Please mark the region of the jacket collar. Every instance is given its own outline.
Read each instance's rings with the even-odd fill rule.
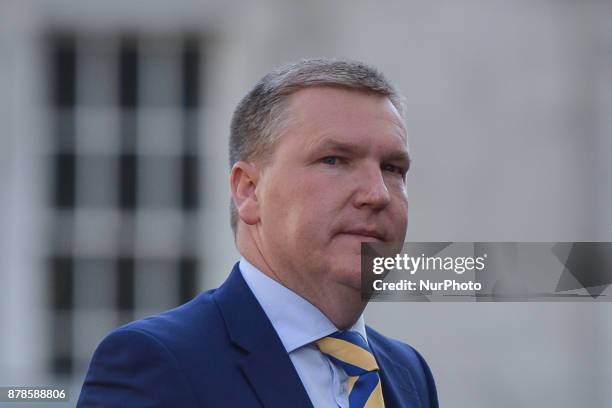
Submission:
[[[245,353],[245,359],[240,363],[240,367],[257,395],[265,407],[312,407],[307,393],[289,357],[273,327],[260,305],[244,280],[236,263],[226,282],[212,295],[219,308],[232,343]]]

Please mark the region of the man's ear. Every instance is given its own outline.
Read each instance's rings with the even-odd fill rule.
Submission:
[[[259,177],[259,169],[253,164],[243,161],[238,161],[232,167],[230,175],[230,184],[232,193],[232,197],[240,219],[247,224],[252,225],[259,221],[259,208],[256,193],[256,188]]]

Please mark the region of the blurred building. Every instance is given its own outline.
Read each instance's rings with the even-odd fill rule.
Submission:
[[[0,385],[56,384],[70,387],[73,406],[92,352],[105,334],[117,325],[181,304],[200,291],[220,284],[237,258],[229,225],[227,150],[229,116],[241,96],[273,66],[303,57],[332,56],[359,59],[377,66],[399,85],[407,96],[409,136],[414,163],[408,183],[411,203],[408,240],[419,241],[612,241],[612,160],[612,3],[594,0],[581,2],[474,0],[451,2],[290,2],[136,1],[84,2],[73,0],[5,0],[0,5],[0,255]],[[426,355],[437,378],[442,406],[454,407],[612,406],[612,309],[601,304],[378,304],[368,307],[368,323],[410,343]]]

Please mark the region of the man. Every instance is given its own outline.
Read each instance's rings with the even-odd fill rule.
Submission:
[[[367,302],[360,297],[360,242],[403,242],[407,224],[407,201],[405,177],[409,164],[401,98],[379,72],[358,62],[316,59],[283,66],[263,78],[239,104],[232,119],[230,145],[232,208],[232,225],[242,258],[221,288],[205,292],[181,307],[119,328],[106,337],[95,352],[77,406],[176,407],[438,407],[434,380],[424,359],[408,345],[392,340],[365,326],[362,314]]]

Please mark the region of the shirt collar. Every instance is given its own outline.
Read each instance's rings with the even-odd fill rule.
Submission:
[[[317,308],[305,299],[268,276],[259,270],[245,259],[241,257],[239,266],[242,276],[267,315],[285,348],[288,353],[319,339],[338,331],[335,325]],[[357,321],[349,330],[358,332],[367,342],[363,313]]]

